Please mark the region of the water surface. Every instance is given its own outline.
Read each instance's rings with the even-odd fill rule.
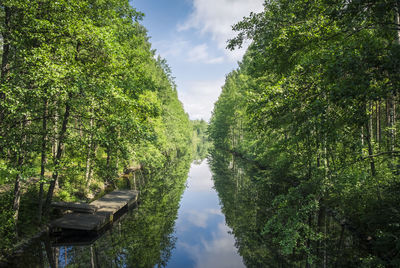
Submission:
[[[225,223],[225,218],[221,211],[218,195],[213,187],[212,175],[207,161],[203,161],[200,165],[192,164],[188,177],[187,186],[182,198],[175,227],[176,243],[176,248],[172,251],[172,255],[167,267],[226,267],[244,267],[241,256],[240,258],[235,247],[235,241],[230,229]]]
[[[140,195],[141,202],[138,208],[126,214],[107,231],[101,235],[92,237],[87,235],[55,238],[47,236],[37,240],[11,259],[8,267],[158,267],[210,267],[214,268],[235,267],[244,267],[241,257],[238,255],[234,239],[225,223],[225,218],[221,211],[217,194],[213,187],[210,170],[206,160],[198,165],[182,160],[141,178],[145,183]]]

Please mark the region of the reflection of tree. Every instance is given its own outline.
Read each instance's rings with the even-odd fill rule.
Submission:
[[[141,190],[139,207],[125,215],[123,219],[114,224],[113,228],[91,245],[84,246],[50,247],[50,241],[42,241],[26,250],[24,256],[19,257],[17,267],[32,267],[36,263],[46,267],[51,266],[52,259],[58,260],[59,266],[64,267],[66,263],[71,267],[143,267],[166,266],[175,245],[176,238],[172,235],[181,197],[185,188],[185,184],[190,164],[190,159],[182,159],[169,164],[169,166],[159,170],[155,173],[145,175],[146,185]],[[40,257],[42,252],[45,257]],[[27,262],[31,265],[24,266]]]
[[[210,142],[208,138],[208,134],[207,131],[208,125],[206,121],[202,120],[194,120],[190,122],[192,122],[193,132],[192,142],[193,150],[193,156],[194,162],[195,164],[199,164],[207,157],[209,146],[210,148]]]
[[[154,265],[165,266],[169,259],[175,244],[175,239],[172,234],[179,206],[179,202],[185,187],[185,182],[187,177],[189,165],[189,161],[182,161],[171,164],[166,170],[160,170],[157,174],[153,174],[145,189],[142,191],[140,208],[136,214],[134,220],[124,220],[126,237],[122,237],[121,243],[127,251],[126,258],[126,262],[129,267],[153,267]]]
[[[260,190],[257,186],[257,182],[253,180],[238,167],[231,154],[225,154],[220,151],[213,151],[211,155],[210,164],[213,174],[214,184],[222,205],[222,211],[225,215],[226,221],[234,234],[239,253],[242,257],[247,267],[279,267],[278,263],[286,264],[279,258],[279,254],[275,252],[273,247],[269,247],[268,243],[261,234],[263,225],[264,224],[262,220],[265,216],[265,197],[260,196]]]
[[[209,159],[213,175],[214,184],[221,201],[222,211],[225,215],[227,224],[232,230],[235,237],[237,248],[247,267],[319,267],[317,261],[310,263],[301,248],[302,245],[296,245],[297,250],[289,255],[282,251],[281,245],[286,242],[283,238],[288,234],[265,233],[265,222],[269,219],[276,217],[288,217],[284,215],[288,210],[274,208],[274,201],[283,190],[285,182],[271,181],[267,184],[263,179],[266,175],[254,166],[231,154],[220,150],[213,150]],[[308,250],[324,261],[326,267],[359,267],[358,256],[365,255],[365,248],[342,226],[335,221],[332,212],[328,211],[312,219],[321,223],[312,227],[323,234],[316,243],[308,242]],[[290,233],[291,224],[288,220],[285,226],[278,227],[284,232]],[[288,205],[296,209],[295,203],[302,199],[288,200]],[[301,210],[292,212],[301,216]]]

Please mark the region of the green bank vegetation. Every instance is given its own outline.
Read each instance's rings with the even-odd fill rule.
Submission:
[[[7,0],[0,3],[1,59],[0,98],[0,233],[1,240],[0,253],[5,254],[15,242],[15,238],[21,238],[35,231],[35,227],[46,221],[50,210],[50,203],[55,198],[68,201],[86,200],[106,187],[116,185],[115,180],[126,168],[140,164],[147,170],[163,167],[177,158],[191,154],[192,126],[177,97],[176,86],[171,75],[171,71],[164,59],[156,58],[145,29],[140,23],[143,14],[132,8],[127,0],[31,0]]]
[[[192,140],[193,150],[193,159],[194,159],[196,163],[200,163],[207,157],[209,148],[210,148],[211,144],[208,137],[208,124],[205,120],[201,119],[202,120],[192,120],[193,132]]]
[[[223,175],[224,182],[218,185],[218,176],[215,177],[217,187],[224,188],[224,184],[232,185],[228,198],[222,198],[223,205],[230,213],[228,220],[236,237],[239,249],[249,267],[271,266],[322,267],[397,267],[400,263],[400,221],[399,140],[400,36],[399,15],[400,5],[398,1],[298,1],[274,0],[265,2],[263,12],[251,15],[235,25],[238,35],[228,43],[230,48],[240,47],[245,39],[251,39],[251,44],[238,69],[229,74],[213,112],[209,130],[214,146],[212,157],[216,161],[213,169]],[[238,159],[247,163],[247,168],[239,168]],[[230,157],[219,160],[224,152],[230,152]],[[252,240],[258,247],[251,247]],[[252,213],[244,213],[247,208]]]

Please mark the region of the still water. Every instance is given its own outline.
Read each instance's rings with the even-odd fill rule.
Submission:
[[[187,186],[181,201],[176,223],[175,234],[177,238],[176,247],[172,252],[172,256],[166,267],[233,267],[244,267],[241,257],[238,255],[237,250],[234,245],[235,241],[230,229],[225,223],[225,218],[221,211],[218,196],[213,186],[212,175],[208,165],[207,161],[203,161],[200,165],[192,164],[188,177]]]
[[[93,236],[83,235],[74,236],[65,238],[43,237],[33,242],[21,252],[10,259],[6,267],[139,267],[205,267],[209,268],[228,267],[244,267],[241,257],[238,255],[234,239],[225,223],[225,218],[221,211],[220,203],[216,192],[213,187],[212,177],[208,163],[204,161],[200,164],[192,164],[188,159],[172,163],[154,173],[145,175],[142,179],[144,187],[140,189],[140,204],[138,208],[128,213],[116,222],[109,230],[102,234]]]

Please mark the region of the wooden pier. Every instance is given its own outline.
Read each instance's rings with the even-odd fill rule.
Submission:
[[[53,231],[62,230],[94,231],[98,231],[107,225],[113,222],[115,217],[120,216],[121,212],[133,206],[137,202],[138,196],[138,191],[132,190],[115,190],[99,199],[90,203],[91,204],[80,203],[56,202],[52,204],[55,208],[70,210],[74,212],[65,215],[61,218],[53,221],[50,226]]]

